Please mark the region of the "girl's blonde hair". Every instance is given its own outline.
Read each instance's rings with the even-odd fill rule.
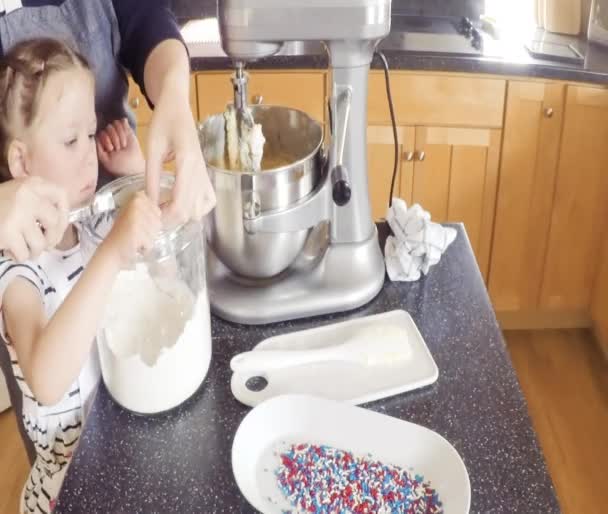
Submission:
[[[25,41],[17,44],[10,49],[0,61],[0,182],[11,178],[7,160],[8,148],[11,140],[15,137],[12,131],[17,121],[21,121],[23,126],[29,127],[36,117],[38,111],[41,94],[48,79],[54,73],[76,68],[80,68],[90,72],[90,67],[85,58],[60,41],[46,38]]]

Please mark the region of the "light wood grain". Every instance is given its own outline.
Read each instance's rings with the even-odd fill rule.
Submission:
[[[508,93],[493,241],[491,266],[489,276],[489,290],[495,309],[502,311],[530,311],[538,308],[552,208],[559,150],[565,88],[563,85],[511,81],[508,87]],[[553,109],[553,115],[549,118],[545,116],[545,109]]]
[[[412,201],[421,205],[425,210],[429,211],[434,221],[446,221],[448,212],[448,201],[452,154],[452,146],[445,144],[434,144],[428,141],[427,134],[429,129],[425,127],[416,127],[416,151],[426,153],[423,161],[417,160],[414,165],[414,172]]]
[[[422,74],[415,75],[394,69],[391,73],[391,86],[394,106],[399,125],[444,125],[462,127],[485,127],[502,128],[506,80],[465,76]],[[384,74],[380,71],[371,71],[370,76],[368,106],[369,124],[390,124],[390,115],[386,99]]]
[[[394,166],[394,140],[392,128],[384,126],[369,126],[367,130],[368,142],[368,177],[369,193],[373,217],[376,221],[385,217],[387,211],[392,177]],[[414,148],[414,129],[409,127],[398,127],[398,165],[393,196],[402,197],[409,203],[411,196],[411,187],[403,187],[403,182],[407,176],[411,183],[412,175],[412,163],[405,160],[404,155],[408,148]]]
[[[604,244],[600,258],[600,268],[594,286],[592,305],[592,316],[594,324],[594,329],[598,343],[602,349],[604,354],[608,358],[608,238],[604,237]]]
[[[414,167],[412,202],[419,203],[430,212],[433,220],[441,222],[463,222],[475,253],[482,275],[486,278],[489,264],[498,171],[498,158],[500,150],[500,131],[495,129],[475,129],[444,127],[416,127],[416,142],[417,156],[422,152],[426,153],[424,160],[415,160]]]
[[[544,271],[540,302],[541,307],[553,309],[591,309],[591,294],[598,267],[608,216],[608,174],[605,169],[608,162],[608,89],[568,86],[562,141],[547,253]]]
[[[248,90],[250,102],[253,103],[255,97],[261,96],[265,105],[279,105],[302,110],[320,122],[324,122],[325,110],[325,72],[317,71],[295,71],[250,71]],[[210,115],[223,112],[227,104],[233,102],[233,91],[230,79],[231,72],[206,72],[196,74],[199,119],[203,120]]]
[[[496,316],[500,326],[504,330],[532,330],[555,329],[586,329],[591,328],[593,324],[589,310],[541,310],[535,308],[528,310],[516,310],[496,311]]]
[[[547,331],[534,332],[506,332],[506,338],[513,363],[528,405],[528,409],[564,514],[605,514],[608,503],[608,489],[606,485],[606,463],[608,459],[608,368],[588,331]]]
[[[0,414],[0,453],[0,513],[9,514],[16,514],[18,510],[20,495],[30,469],[25,450],[17,428],[16,421],[12,409],[11,409]]]

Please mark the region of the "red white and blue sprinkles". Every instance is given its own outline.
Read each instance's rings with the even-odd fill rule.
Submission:
[[[350,514],[439,514],[444,511],[435,489],[419,475],[410,473],[402,468],[372,460],[370,455],[366,458],[355,457],[352,453],[324,445],[294,444],[279,455],[281,463],[274,472],[280,489],[294,510],[283,513]]]

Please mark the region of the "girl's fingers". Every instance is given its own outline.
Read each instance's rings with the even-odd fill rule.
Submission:
[[[98,142],[100,142],[106,152],[112,152],[114,149],[112,142],[109,135],[105,129],[98,134],[97,138]]]
[[[41,228],[37,223],[33,223],[33,224],[25,228],[23,232],[23,237],[29,250],[29,257],[33,259],[37,258],[46,248],[47,244]]]
[[[128,141],[128,133],[125,129],[124,123],[120,120],[115,120],[113,123],[113,127],[118,135],[120,144],[120,148],[126,148]]]
[[[118,150],[122,148],[120,137],[116,129],[113,125],[114,124],[108,124],[108,125],[105,130],[105,131],[108,135],[113,146],[114,150]]]

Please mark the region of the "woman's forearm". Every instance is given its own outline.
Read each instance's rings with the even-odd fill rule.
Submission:
[[[182,42],[176,39],[168,39],[157,45],[147,58],[144,70],[144,84],[148,97],[153,104],[157,104],[163,92],[170,91],[174,98],[189,101],[190,73],[189,57]]]

